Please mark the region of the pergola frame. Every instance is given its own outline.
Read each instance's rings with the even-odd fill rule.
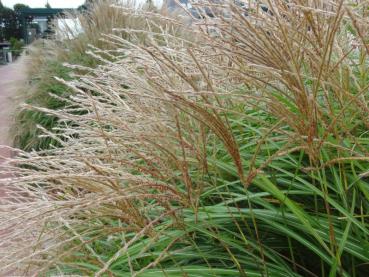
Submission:
[[[19,18],[22,28],[23,39],[27,45],[29,43],[27,30],[29,25],[29,19],[33,17],[49,17],[60,16],[64,16],[66,12],[71,11],[73,10],[71,9],[64,9],[44,8],[25,8],[20,10],[20,13]]]

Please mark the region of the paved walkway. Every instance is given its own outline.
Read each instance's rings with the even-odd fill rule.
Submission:
[[[4,159],[11,157],[12,153],[11,148],[13,139],[10,136],[10,130],[13,124],[14,117],[17,104],[17,99],[20,94],[19,91],[26,82],[26,74],[25,57],[22,57],[12,64],[0,66],[0,166],[4,161]],[[0,186],[0,198],[4,196],[4,191]],[[2,176],[0,172],[0,178],[4,178],[6,176]]]
[[[12,152],[10,148],[12,145],[12,140],[10,136],[10,131],[13,121],[17,104],[17,98],[19,90],[26,80],[25,63],[25,58],[20,58],[18,61],[10,65],[0,66],[0,166],[4,161],[4,159],[11,157]],[[20,276],[14,273],[16,272],[11,270],[5,273],[0,268],[0,277]],[[0,204],[2,197],[4,199],[7,195],[6,188],[0,186]],[[0,174],[0,178],[9,177]]]
[[[15,100],[19,89],[25,81],[25,58],[21,58],[16,62],[9,65],[0,66],[0,145],[6,145],[11,146],[12,140],[9,136],[10,127],[11,127],[14,114],[15,110]],[[0,152],[0,155],[5,153],[4,152]]]
[[[19,91],[26,82],[26,74],[25,57],[21,57],[14,63],[4,66],[0,66],[0,166],[4,161],[4,159],[11,157],[12,153],[10,148],[12,145],[12,139],[10,136],[10,130],[13,124],[14,117],[17,104],[17,100],[19,93]],[[3,196],[4,198],[4,191],[0,188],[0,197]],[[0,174],[0,179],[5,177]]]

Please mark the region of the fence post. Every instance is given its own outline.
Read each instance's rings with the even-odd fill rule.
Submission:
[[[4,60],[5,58],[5,63],[9,63],[10,61],[7,59],[9,58],[8,53],[10,50],[10,48],[8,47],[4,47],[3,50]]]
[[[6,64],[7,61],[6,50],[4,47],[2,50],[3,59]]]
[[[8,63],[12,63],[13,61],[12,52],[10,51],[7,52],[7,57]]]

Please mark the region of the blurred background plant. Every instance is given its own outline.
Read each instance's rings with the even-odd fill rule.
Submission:
[[[20,40],[17,39],[13,37],[11,39],[10,37],[11,50],[15,58],[19,57],[22,53],[23,51],[24,43]]]

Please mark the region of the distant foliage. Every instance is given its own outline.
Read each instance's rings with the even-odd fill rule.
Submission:
[[[0,7],[0,39],[1,41],[10,39],[11,36],[19,37],[20,34],[18,26],[16,20],[17,20],[16,13],[11,9],[4,7]]]
[[[23,42],[13,37],[10,38],[11,50],[12,52],[15,57],[16,57],[20,56],[23,50],[24,44]]]

